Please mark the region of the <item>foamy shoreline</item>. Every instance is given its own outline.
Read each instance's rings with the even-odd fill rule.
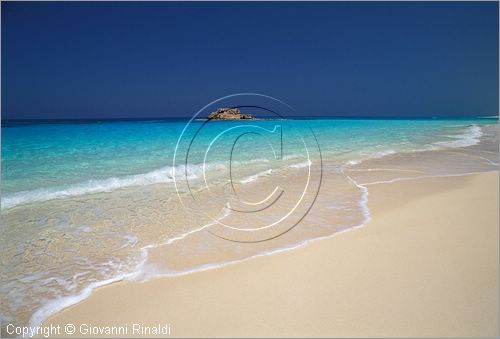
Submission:
[[[260,257],[292,250],[297,249],[312,242],[329,238],[363,227],[371,220],[371,214],[368,205],[368,199],[369,191],[368,186],[375,185],[396,183],[402,181],[416,181],[424,179],[471,176],[492,172],[477,172],[475,173],[466,173],[454,175],[426,176],[420,176],[412,178],[404,178],[387,181],[373,182],[364,184],[360,184],[348,176],[351,181],[363,191],[359,203],[365,217],[363,222],[357,225],[352,226],[344,230],[329,235],[306,240],[281,248],[277,248],[254,255],[247,258],[236,260],[230,260],[226,262],[197,267],[180,272],[170,273],[159,273],[155,275],[145,275],[142,269],[147,260],[148,256],[147,251],[152,248],[170,244],[176,241],[181,240],[193,233],[202,231],[213,224],[208,224],[175,238],[171,239],[164,243],[153,246],[148,245],[142,248],[143,256],[143,260],[134,271],[128,274],[104,281],[92,284],[79,295],[63,298],[46,305],[37,311],[30,320],[29,326],[36,327],[52,316],[75,304],[79,303],[90,297],[95,289],[124,281],[135,281],[138,283],[143,283],[153,279],[165,277],[176,277],[208,270],[216,269],[231,265],[237,264]],[[491,171],[495,173],[498,171]]]
[[[419,237],[429,237],[434,232],[446,234],[445,230],[451,228],[458,228],[465,236],[475,238],[487,238],[488,232],[498,232],[495,227],[498,217],[498,191],[493,188],[498,187],[498,171],[489,173],[475,174],[458,177],[446,177],[418,179],[388,184],[374,184],[370,189],[370,199],[368,203],[372,212],[372,217],[367,226],[348,233],[343,232],[334,235],[343,235],[338,237],[328,237],[319,241],[309,241],[307,246],[301,246],[296,250],[270,256],[260,256],[251,260],[246,260],[235,265],[226,265],[217,269],[179,276],[158,278],[144,283],[122,282],[114,284],[95,290],[88,299],[49,318],[44,324],[70,322],[91,322],[95,324],[108,322],[115,323],[130,321],[132,316],[143,322],[157,321],[160,315],[168,317],[173,327],[173,336],[220,336],[231,335],[240,336],[244,334],[257,336],[265,334],[283,336],[300,333],[307,328],[293,323],[284,322],[292,329],[299,332],[291,332],[279,326],[274,331],[268,326],[254,328],[253,331],[247,328],[248,332],[241,332],[229,321],[219,328],[208,326],[205,321],[190,328],[182,327],[183,331],[179,330],[172,318],[185,324],[188,319],[197,319],[185,308],[179,309],[174,305],[179,302],[201,306],[197,301],[198,296],[211,305],[206,299],[211,297],[213,287],[206,290],[197,290],[195,286],[212,281],[219,281],[224,284],[232,279],[238,279],[233,275],[247,272],[252,276],[243,275],[252,281],[244,284],[253,291],[259,289],[253,285],[260,286],[279,278],[282,270],[288,274],[298,265],[304,271],[302,276],[310,276],[312,271],[320,270],[324,272],[311,286],[302,279],[295,277],[301,286],[309,286],[306,290],[301,289],[294,293],[302,293],[304,297],[311,298],[308,302],[317,303],[314,298],[310,295],[312,291],[323,292],[327,295],[334,296],[337,301],[344,300],[349,303],[349,297],[343,297],[334,293],[335,287],[323,290],[321,286],[327,281],[331,284],[342,286],[342,280],[354,285],[350,288],[359,292],[360,280],[348,277],[359,271],[354,267],[335,259],[339,254],[335,248],[349,248],[348,253],[357,257],[371,252],[363,248],[374,236],[387,245],[398,243],[398,248],[404,249],[406,239],[401,239],[401,233],[411,233],[414,241],[420,242]],[[492,318],[499,319],[490,313],[497,309],[494,304],[498,305],[498,293],[495,300],[491,300],[492,304],[482,311],[483,323],[487,322],[488,326],[480,328],[464,327],[453,328],[422,322],[420,328],[405,328],[402,324],[394,323],[392,328],[385,328],[386,332],[380,332],[384,327],[362,326],[357,329],[345,322],[340,332],[335,332],[335,326],[331,327],[327,326],[320,327],[308,334],[313,335],[347,336],[366,335],[378,336],[390,333],[397,335],[420,335],[424,333],[438,335],[442,334],[454,336],[458,333],[469,335],[489,335],[498,330],[498,323],[490,323]],[[462,222],[451,216],[454,221],[443,224],[444,220],[441,211],[444,208],[462,217],[467,216],[466,220],[473,218],[480,218],[478,225],[485,227],[486,234],[479,234],[466,222]],[[434,248],[431,242],[424,252],[441,253],[443,246],[454,254],[449,257],[454,260],[460,257],[461,249],[452,241],[437,240],[436,245],[442,248]],[[408,270],[398,265],[390,268],[390,263],[382,262],[372,258],[366,262],[355,260],[359,264],[366,267],[371,271],[380,265],[393,274],[399,274]],[[420,230],[413,220],[422,214],[420,209],[427,205],[426,212],[428,217],[434,215],[437,219],[433,225],[428,225]],[[395,287],[393,283],[388,286],[383,286],[376,284],[362,294],[375,300],[386,293],[382,292],[388,290]],[[497,237],[493,237],[488,243],[471,244],[479,254],[498,249]],[[153,307],[146,295],[153,295],[157,298],[168,298],[171,303],[155,307],[154,313],[145,312],[145,308]],[[483,200],[468,207],[462,203],[447,207],[443,206],[446,200],[471,202],[478,194],[485,195]],[[131,297],[121,303],[129,306],[134,305],[131,309],[119,311],[112,306],[123,293]],[[467,309],[461,312],[449,308],[447,315],[439,319],[445,323],[451,320],[450,316],[461,317]],[[441,293],[441,279],[435,276],[429,275],[426,280],[428,284],[434,285]],[[317,265],[300,266],[301,263],[311,255],[316,255]],[[428,313],[430,305],[423,304],[418,307],[411,304],[404,309],[404,313],[413,312],[412,308],[424,307]],[[481,276],[493,278],[499,276],[493,272],[487,273],[481,270],[481,275],[475,278],[482,282]],[[321,314],[311,310],[307,320],[314,323]],[[232,306],[218,310],[219,316],[228,316]],[[251,297],[246,293],[237,293],[243,299],[259,298],[250,291]],[[461,274],[463,267],[459,265],[452,270],[450,275]],[[454,296],[463,302],[470,303],[469,307],[475,307],[471,300],[464,300],[460,293]],[[324,262],[329,262],[333,260],[339,265],[328,269]],[[258,302],[251,303],[246,305],[252,309],[260,307]],[[278,317],[263,310],[264,313],[276,322]],[[486,286],[476,285],[478,293],[483,293]],[[189,297],[181,291],[190,290],[193,294],[193,298]],[[333,250],[337,255],[326,255],[325,249]],[[416,255],[429,257],[429,253],[419,253],[409,252]],[[422,274],[426,275],[426,267],[422,266],[419,270]],[[295,295],[288,292],[291,288],[286,288],[285,295],[291,297]],[[475,263],[477,255],[467,254],[473,256],[468,260]],[[363,313],[362,309],[350,310],[351,313]],[[474,302],[481,304],[483,299],[477,297]],[[329,306],[336,315],[335,303]],[[276,300],[271,302],[286,302],[278,296]],[[334,271],[335,275],[331,276],[323,271]],[[417,196],[408,195],[409,190],[415,192]],[[348,293],[352,301],[359,299]],[[462,290],[452,289],[452,293],[458,293]],[[208,330],[204,335],[200,331],[204,328]],[[496,260],[486,255],[485,260]],[[429,317],[423,317],[422,321],[429,321]],[[404,260],[396,260],[402,264],[406,264]],[[418,296],[417,295],[407,294],[410,298]],[[427,302],[431,302],[435,299],[426,298]],[[240,321],[246,316],[242,316],[236,318]],[[436,302],[441,297],[435,294]],[[377,257],[385,255],[383,250]],[[214,297],[222,297],[219,292]],[[264,269],[267,273],[258,273]],[[436,204],[432,209],[429,204]],[[376,276],[369,279],[378,280]],[[472,266],[464,265],[471,270]],[[139,314],[150,314],[144,317]],[[187,283],[189,287],[181,287]],[[326,310],[322,306],[317,309]],[[296,315],[303,319],[304,315]],[[395,255],[392,262],[399,256]],[[438,255],[434,260],[440,260]],[[441,231],[438,227],[445,227]],[[494,293],[491,289],[487,293]],[[190,314],[189,318],[183,315]],[[398,225],[398,221],[404,223]],[[420,251],[418,247],[414,251]],[[232,286],[238,286],[237,282]],[[207,317],[213,320],[213,316]],[[275,287],[279,289],[284,286]],[[220,277],[214,280],[216,276]]]

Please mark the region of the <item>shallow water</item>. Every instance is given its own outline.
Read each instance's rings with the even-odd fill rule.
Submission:
[[[36,324],[52,313],[87,296],[95,286],[124,278],[139,280],[162,274],[182,274],[297,246],[308,240],[322,237],[363,224],[369,216],[366,192],[370,184],[428,176],[451,175],[498,170],[498,121],[490,119],[452,120],[315,120],[244,122],[241,128],[235,128],[235,122],[216,122],[196,134],[203,121],[194,123],[176,148],[185,120],[44,124],[9,124],[2,126],[2,216],[1,249],[2,273],[0,289],[2,323]],[[234,143],[236,137],[245,133],[245,137]]]

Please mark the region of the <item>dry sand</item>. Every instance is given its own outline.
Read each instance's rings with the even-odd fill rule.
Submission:
[[[372,218],[365,226],[325,239],[314,241],[298,249],[257,258],[215,269],[183,276],[158,278],[145,283],[121,282],[97,289],[88,299],[53,316],[46,323],[60,324],[73,323],[77,329],[82,322],[96,326],[128,325],[130,336],[133,322],[149,325],[170,323],[172,336],[215,337],[223,336],[250,337],[263,336],[320,337],[395,336],[399,337],[442,336],[498,337],[499,306],[498,286],[499,193],[498,172],[464,176],[421,179],[369,186],[369,206]]]

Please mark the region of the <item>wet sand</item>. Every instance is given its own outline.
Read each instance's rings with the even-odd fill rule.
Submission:
[[[256,258],[214,269],[180,276],[159,278],[143,283],[121,282],[99,288],[87,299],[49,318],[44,325],[75,323],[78,337],[86,336],[79,332],[81,324],[96,326],[127,326],[129,336],[139,336],[132,332],[132,324],[138,323],[150,326],[169,323],[173,337],[245,337],[268,336],[292,337],[321,336],[341,337],[424,336],[457,337],[473,336],[488,337],[498,336],[498,203],[498,171],[488,173],[451,177],[438,177],[368,185],[371,220],[362,227],[325,239],[313,241],[297,249]]]

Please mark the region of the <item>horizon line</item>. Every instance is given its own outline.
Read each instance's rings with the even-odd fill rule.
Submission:
[[[355,116],[333,115],[317,115],[305,116],[300,115],[294,116],[287,116],[284,118],[291,119],[324,118],[353,119],[443,119],[466,118],[499,118],[499,114],[495,115],[472,115],[440,116],[386,116],[382,115],[378,116],[361,116],[363,115]],[[101,117],[65,118],[1,118],[1,122],[8,121],[98,121],[127,120],[157,120],[180,119],[190,119],[190,116],[174,116],[170,117],[160,116],[151,116],[149,117]],[[200,117],[199,119],[204,119],[204,117]]]

